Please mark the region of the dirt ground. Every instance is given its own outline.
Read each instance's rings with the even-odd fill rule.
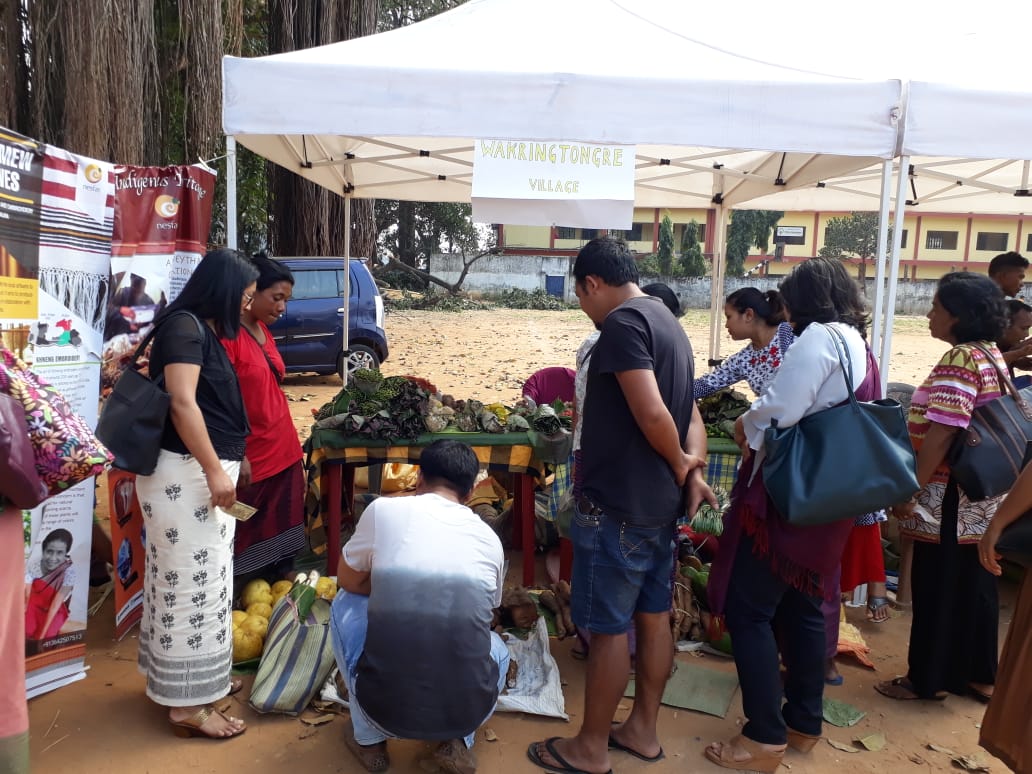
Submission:
[[[362,772],[341,739],[341,719],[314,728],[284,716],[260,716],[233,698],[233,712],[245,718],[251,728],[242,738],[225,742],[176,739],[164,721],[164,712],[145,698],[142,679],[135,670],[136,640],[132,634],[120,642],[112,641],[113,607],[109,599],[88,626],[87,678],[30,702],[32,762],[36,773],[75,771],[90,774],[120,770],[134,773],[259,771],[268,774],[307,772]],[[416,374],[458,397],[511,400],[518,396],[522,381],[538,367],[573,364],[574,352],[592,326],[580,312],[499,311],[458,313],[398,312],[387,317],[392,355],[382,370],[387,374]],[[943,703],[893,702],[874,693],[872,683],[905,671],[909,618],[904,610],[882,626],[866,622],[861,610],[849,609],[848,616],[867,640],[877,673],[849,660],[840,660],[846,684],[828,689],[828,696],[851,703],[868,713],[859,724],[846,730],[825,725],[826,738],[843,743],[880,731],[888,742],[882,751],[845,753],[823,742],[809,755],[788,752],[784,762],[794,773],[943,771],[951,768],[949,756],[928,748],[929,742],[965,755],[981,755],[997,773],[1007,769],[976,746],[984,706],[968,698],[951,697]],[[570,723],[499,712],[485,724],[497,734],[497,741],[486,742],[481,728],[476,749],[483,774],[540,771],[525,758],[530,741],[575,732],[583,708],[584,663],[570,657],[571,641],[553,641],[552,649],[561,671]],[[659,764],[645,764],[617,752],[610,757],[615,772],[721,772],[701,756],[706,742],[731,737],[743,721],[739,695],[725,719],[664,707],[660,716],[660,733],[668,758]],[[923,318],[900,319],[893,342],[890,380],[918,383],[946,348],[929,337]],[[285,384],[300,434],[306,435],[312,411],[341,387],[338,378],[295,375]],[[428,769],[419,764],[431,748],[417,741],[391,742],[392,772],[420,772]],[[692,312],[683,321],[696,347],[697,368],[704,369],[708,337],[705,312]],[[1005,583],[1002,589],[1001,642],[1012,613],[1014,588]],[[716,669],[733,671],[731,661],[703,656],[703,663]],[[732,353],[738,347],[725,336],[722,353]],[[630,709],[631,699],[623,700],[618,719]],[[544,578],[543,562],[539,556],[538,578]],[[513,579],[520,563],[511,561]]]

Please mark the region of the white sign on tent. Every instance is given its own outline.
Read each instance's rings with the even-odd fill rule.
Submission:
[[[532,141],[481,139],[474,144],[472,195],[473,219],[479,222],[503,222],[530,225],[560,225],[587,228],[630,228],[633,220],[635,152],[634,146],[552,141]]]

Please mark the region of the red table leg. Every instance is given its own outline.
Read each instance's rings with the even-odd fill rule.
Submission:
[[[515,487],[513,509],[514,516],[513,547],[517,549],[522,549],[523,559],[523,585],[528,586],[534,584],[535,572],[534,502],[533,487],[533,477],[523,473],[519,473],[514,476]]]
[[[342,465],[329,463],[323,463],[322,480],[326,490],[327,509],[323,519],[327,537],[327,558],[326,575],[336,575],[341,548],[340,543],[342,507]]]

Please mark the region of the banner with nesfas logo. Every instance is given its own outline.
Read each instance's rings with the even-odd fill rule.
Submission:
[[[102,396],[109,392],[142,338],[150,331],[154,318],[177,297],[207,249],[216,176],[200,166],[173,166],[165,167],[115,167],[115,218],[111,257],[111,292],[108,297],[102,368]],[[116,637],[123,637],[141,617],[145,535],[142,515],[135,493],[134,476],[113,470],[107,478],[115,565],[114,585]]]

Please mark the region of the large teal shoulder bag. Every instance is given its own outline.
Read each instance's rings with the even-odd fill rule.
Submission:
[[[816,526],[856,517],[908,500],[919,488],[916,476],[916,460],[907,430],[906,417],[901,404],[891,399],[859,402],[852,387],[852,369],[845,340],[839,331],[830,326],[821,326],[832,336],[849,395],[846,402],[802,418],[798,424],[780,428],[775,419],[765,431],[763,477],[767,491],[780,514],[788,523],[799,526]],[[868,352],[868,369],[877,368]]]

